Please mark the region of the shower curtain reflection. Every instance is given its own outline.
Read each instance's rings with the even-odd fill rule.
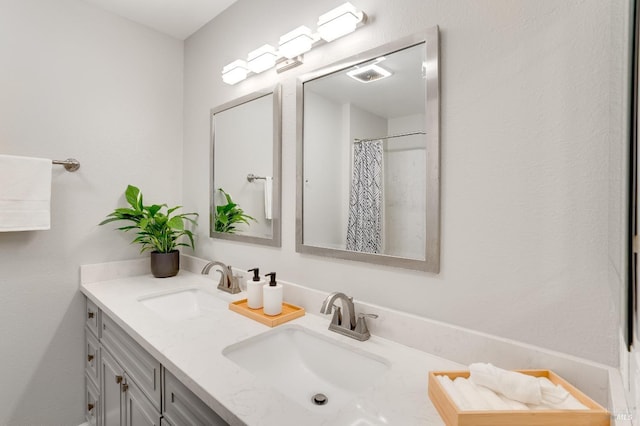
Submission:
[[[353,170],[350,196],[346,248],[348,250],[369,253],[381,253],[383,249],[383,149],[383,144],[382,140],[358,142],[354,144],[353,161]]]

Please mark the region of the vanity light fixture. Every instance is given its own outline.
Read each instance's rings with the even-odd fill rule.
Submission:
[[[338,38],[355,31],[357,24],[363,21],[364,17],[364,13],[356,9],[351,3],[347,2],[336,8],[320,16],[318,22],[318,32],[321,38],[328,42],[330,42]]]
[[[235,60],[229,64],[224,67],[222,71],[222,78],[225,83],[232,85],[237,83],[242,80],[246,79],[248,73],[247,66],[246,62],[242,60]]]
[[[278,56],[274,47],[268,44],[266,44],[248,54],[248,69],[254,73],[260,73],[266,70],[275,66],[276,60]]]
[[[348,76],[360,82],[364,83],[368,83],[386,78],[392,75],[392,73],[386,69],[374,63],[354,69],[346,73]]]
[[[294,58],[311,50],[314,40],[310,29],[305,26],[301,26],[280,37],[279,42],[279,52],[285,57],[290,59]]]
[[[280,37],[277,50],[270,45],[266,44],[248,54],[248,63],[242,60],[236,60],[225,66],[222,71],[222,78],[225,83],[232,85],[244,80],[250,75],[260,73],[275,66],[278,73],[288,70],[303,63],[303,54],[311,50],[314,44],[322,41],[329,42],[352,32],[360,25],[366,21],[366,13],[355,8],[351,3],[347,2],[340,6],[320,16],[318,20],[317,33],[313,33],[307,26],[300,26]]]

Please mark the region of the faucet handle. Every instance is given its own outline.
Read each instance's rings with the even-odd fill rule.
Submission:
[[[378,315],[376,314],[359,313],[358,318],[356,323],[355,332],[365,336],[369,336],[370,335],[366,322],[366,318],[378,318]]]

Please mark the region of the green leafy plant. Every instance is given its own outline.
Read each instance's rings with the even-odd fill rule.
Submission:
[[[214,214],[214,229],[216,232],[227,233],[233,233],[237,232],[236,225],[242,223],[249,225],[249,219],[257,222],[256,219],[244,213],[243,209],[238,206],[238,204],[234,203],[230,195],[221,188],[217,188],[224,196],[227,202],[225,205],[218,205]]]
[[[185,229],[185,220],[195,225],[198,213],[189,213],[173,214],[180,206],[169,208],[166,204],[145,206],[143,202],[143,195],[137,187],[128,184],[125,194],[126,199],[131,207],[123,208],[117,208],[111,213],[98,225],[102,225],[116,221],[128,221],[133,223],[116,229],[123,231],[137,230],[136,236],[132,242],[143,245],[141,251],[152,250],[161,253],[168,253],[174,251],[179,246],[184,246],[195,248],[193,234],[190,230]],[[184,235],[188,238],[188,243],[176,241]],[[161,212],[166,207],[166,213]]]

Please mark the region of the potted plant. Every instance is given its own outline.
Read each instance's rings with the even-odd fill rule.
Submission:
[[[169,208],[166,204],[144,206],[142,192],[136,187],[129,184],[124,194],[130,207],[116,208],[100,225],[116,221],[127,221],[132,223],[116,229],[124,231],[136,230],[136,236],[131,243],[142,244],[141,253],[151,249],[151,271],[155,277],[160,278],[175,276],[179,269],[179,252],[176,247],[184,246],[195,248],[193,233],[185,227],[185,220],[196,226],[197,213],[175,213],[181,206]],[[187,236],[187,242],[178,242],[179,237]],[[166,209],[166,213],[162,212],[163,208]]]
[[[214,230],[217,232],[234,234],[237,230],[236,225],[242,223],[249,225],[249,219],[257,222],[256,219],[251,216],[244,213],[243,209],[238,206],[238,204],[234,203],[230,195],[221,188],[217,188],[224,196],[227,202],[225,205],[218,205],[214,214]]]

